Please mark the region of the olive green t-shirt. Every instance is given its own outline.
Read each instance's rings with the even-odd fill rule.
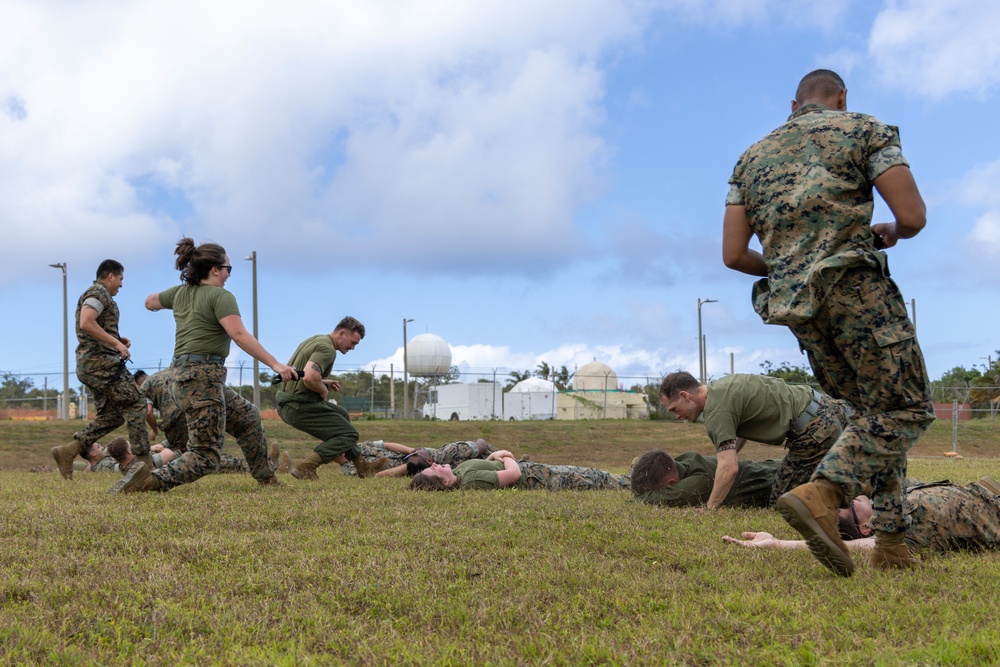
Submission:
[[[459,481],[459,489],[491,490],[500,488],[498,472],[504,470],[505,466],[503,461],[489,461],[481,459],[472,459],[459,464],[452,469]]]
[[[688,451],[674,458],[681,479],[677,484],[636,496],[636,500],[649,504],[665,506],[700,506],[707,502],[713,488],[717,466],[717,459]],[[726,507],[767,507],[780,462],[775,460],[758,461],[740,460],[736,480],[722,504]]]
[[[332,370],[337,352],[332,340],[328,333],[309,337],[299,345],[289,360],[288,365],[294,368],[304,370],[309,362],[314,362],[321,368],[320,374],[322,378],[328,377]],[[302,379],[292,382],[286,382],[281,384],[281,391],[294,394],[315,394],[315,392],[307,387]]]
[[[722,378],[709,386],[703,416],[707,434],[716,447],[727,441],[740,437],[757,442],[778,445],[783,443],[790,426],[808,405],[813,395],[813,389],[804,385],[789,385],[780,379],[767,376],[735,374]]]
[[[168,288],[157,295],[162,306],[173,311],[176,327],[174,355],[197,354],[216,355],[227,357],[230,349],[231,339],[220,323],[221,319],[230,315],[241,315],[234,295],[221,287],[209,285],[201,285],[193,286],[185,284]]]

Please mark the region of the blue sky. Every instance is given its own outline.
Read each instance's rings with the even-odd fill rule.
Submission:
[[[144,297],[178,282],[171,251],[181,235],[223,244],[236,265],[229,284],[251,326],[251,264],[241,258],[258,251],[260,341],[282,361],[309,335],[326,332],[346,313],[363,320],[369,334],[335,369],[402,370],[402,319],[413,318],[407,334],[434,333],[445,339],[468,379],[548,364],[572,369],[596,359],[612,366],[625,383],[682,368],[697,372],[697,298],[719,300],[702,309],[710,376],[759,371],[761,362],[807,364],[787,330],[763,325],[750,306],[751,278],[726,269],[721,262],[721,222],[728,175],[742,150],[785,120],[797,80],[816,67],[836,69],[848,82],[848,106],[900,127],[903,147],[928,206],[928,227],[889,251],[891,268],[907,301],[916,300],[918,334],[932,379],[958,365],[984,364],[1000,345],[996,288],[1000,241],[1000,138],[994,129],[1000,89],[1000,5],[983,0],[870,2],[518,0],[463,2],[199,2],[149,0],[84,2],[0,1],[0,302],[7,316],[0,332],[0,370],[31,375],[37,386],[62,384],[62,279],[51,263],[68,262],[70,310],[101,260],[111,256],[126,264],[125,284],[117,299],[137,369],[169,363],[174,338],[171,315],[144,311]],[[253,362],[234,346],[230,364]],[[889,219],[880,204],[875,221]]]

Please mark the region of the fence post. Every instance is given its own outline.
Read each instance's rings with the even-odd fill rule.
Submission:
[[[953,431],[953,452],[957,453],[958,433],[959,409],[959,404],[957,399],[953,399],[952,411]]]

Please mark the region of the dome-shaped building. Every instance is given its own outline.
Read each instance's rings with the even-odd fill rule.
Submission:
[[[519,382],[507,391],[515,393],[536,392],[551,392],[555,391],[555,386],[553,382],[542,378],[534,377],[529,377]]]
[[[414,336],[408,343],[406,349],[406,364],[409,375],[417,377],[431,377],[447,374],[451,366],[452,356],[450,347],[441,337],[428,333]]]
[[[577,391],[609,391],[618,389],[618,376],[610,366],[595,360],[579,368],[573,376],[573,389]]]

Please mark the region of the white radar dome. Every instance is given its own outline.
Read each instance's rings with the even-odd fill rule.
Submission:
[[[406,351],[408,373],[412,376],[422,377],[444,375],[450,370],[452,357],[449,345],[440,337],[434,334],[425,333],[416,336],[409,341]]]

